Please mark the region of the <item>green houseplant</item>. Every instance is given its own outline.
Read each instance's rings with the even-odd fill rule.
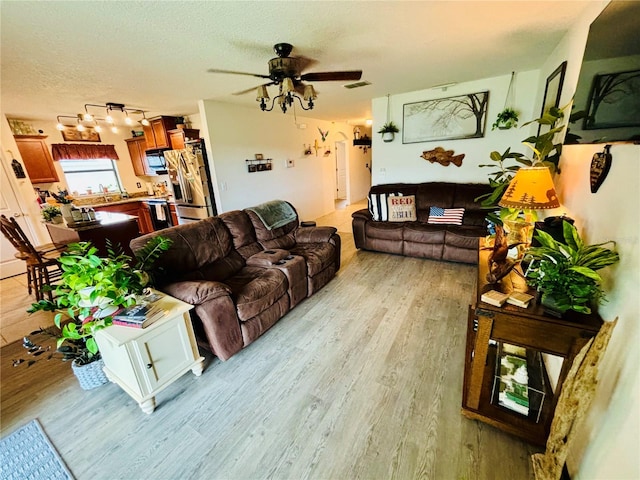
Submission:
[[[536,287],[542,294],[541,303],[552,313],[556,312],[560,315],[569,310],[587,314],[591,312],[594,305],[606,299],[600,284],[602,279],[596,271],[619,261],[619,254],[603,245],[616,244],[611,241],[593,245],[586,245],[580,237],[575,226],[564,220],[563,225],[564,243],[556,240],[546,232],[540,231],[535,235],[541,246],[529,248],[528,253],[534,259],[526,277],[529,284]]]
[[[55,312],[54,323],[59,335],[57,342],[57,352],[61,353],[63,361],[71,361],[74,368],[101,360],[100,354],[94,336],[97,331],[112,324],[112,316],[119,308],[134,305],[151,279],[147,271],[162,252],[167,250],[172,243],[170,239],[160,236],[150,239],[140,252],[136,263],[132,265],[132,258],[124,254],[120,246],[114,247],[108,243],[108,257],[97,257],[97,249],[89,241],[70,244],[60,258],[62,273],[60,282],[53,290],[54,300],[44,299],[32,305],[27,312],[46,311]],[[39,332],[58,336],[53,329],[41,330]]]
[[[48,205],[41,209],[41,213],[42,217],[46,222],[55,223],[61,223],[62,219],[62,214],[60,208],[56,206],[52,205]]]
[[[378,133],[382,134],[382,138],[384,142],[389,142],[393,141],[395,133],[399,133],[399,129],[396,124],[392,121],[387,121],[378,131]]]
[[[505,130],[516,127],[519,119],[518,113],[514,109],[507,107],[500,112],[497,116],[496,120],[492,126],[492,130],[495,130],[496,128]]]

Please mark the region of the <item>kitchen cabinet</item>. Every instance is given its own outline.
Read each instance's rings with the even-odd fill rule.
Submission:
[[[125,203],[113,205],[96,206],[93,210],[121,213],[136,216],[140,233],[143,234],[150,233],[154,231],[152,226],[148,208],[144,202],[140,201],[134,201]]]
[[[185,141],[194,140],[199,139],[199,129],[174,129],[168,131],[170,143],[172,149],[185,149]]]
[[[134,172],[136,176],[147,175],[155,175],[155,172],[150,169],[146,160],[146,156],[145,151],[147,147],[146,141],[144,136],[127,139],[125,140],[129,151]]]
[[[172,221],[172,225],[175,226],[179,224],[178,221],[176,205],[173,203],[169,203],[169,208]]]
[[[95,338],[105,364],[104,370],[108,378],[119,386],[138,403],[144,413],[150,414],[154,411],[156,404],[155,398],[157,394],[190,370],[198,377],[202,373],[204,359],[199,353],[189,313],[193,306],[165,294],[153,305],[165,311],[164,316],[147,327],[138,329],[133,327],[113,325],[96,332]]]
[[[176,128],[176,121],[174,117],[164,116],[149,119],[150,125],[143,127],[144,137],[147,145],[146,149],[148,150],[162,148],[170,148],[170,141],[168,131]]]
[[[14,138],[29,176],[32,184],[59,182],[59,178],[57,173],[48,147],[45,141],[46,136],[38,135],[16,135]]]

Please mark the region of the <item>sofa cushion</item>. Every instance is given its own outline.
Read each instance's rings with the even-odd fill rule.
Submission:
[[[411,195],[409,196],[390,196],[388,199],[388,221],[393,222],[399,222],[416,221],[415,195]]]
[[[248,216],[245,212],[238,210],[226,212],[219,215],[231,234],[234,247],[245,260],[255,254],[262,250],[262,246],[258,243],[255,231],[252,223]]]
[[[281,296],[286,294],[288,286],[286,277],[280,270],[274,269],[265,269],[257,267],[245,267],[239,272],[225,281],[231,290],[233,298],[236,304],[238,317],[241,321],[249,320],[262,312],[278,301]]]
[[[452,225],[462,225],[463,217],[465,209],[463,208],[443,208],[432,206],[430,208],[430,212],[427,224]]]
[[[404,225],[404,240],[408,242],[431,244],[440,244],[444,243],[445,235],[445,229],[439,225],[430,225],[417,222],[409,223]]]
[[[176,226],[135,238],[130,243],[131,247],[134,252],[142,248],[150,238],[161,235],[172,240],[171,248],[157,259],[152,269],[158,285],[181,280],[204,278],[198,271],[219,261],[225,264],[224,272],[219,275],[209,276],[208,280],[224,281],[226,277],[232,275],[244,266],[244,262],[237,254],[229,263],[224,258],[234,253],[231,234],[223,222],[219,217],[211,217],[200,221]]]
[[[402,240],[403,230],[403,224],[401,223],[378,222],[370,221],[365,224],[365,233],[367,237],[375,239]]]
[[[329,243],[299,243],[291,251],[292,254],[301,256],[305,259],[307,266],[307,272],[309,276],[314,276],[326,268],[334,263],[335,247]]]

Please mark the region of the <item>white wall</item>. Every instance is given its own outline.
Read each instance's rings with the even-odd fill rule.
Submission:
[[[379,133],[373,133],[373,184],[400,182],[413,183],[432,181],[444,181],[466,183],[488,183],[487,174],[491,169],[478,167],[489,162],[489,153],[494,150],[502,152],[511,146],[512,151],[528,154],[528,148],[519,143],[536,130],[532,127],[520,127],[528,121],[539,116],[539,108],[532,103],[531,92],[536,90],[539,80],[539,71],[535,71],[516,72],[514,105],[519,114],[519,127],[508,130],[490,130],[497,115],[504,107],[511,77],[511,74],[464,83],[449,87],[444,91],[440,88],[412,92],[390,96],[390,120],[397,124],[402,131],[395,135],[395,141],[387,143],[383,142]],[[484,138],[475,139],[447,140],[406,144],[402,144],[403,112],[403,104],[479,92],[490,91]],[[454,155],[465,153],[461,168],[454,165],[445,166],[435,163],[431,163],[421,158],[423,151],[431,150],[439,146],[447,150],[454,150]],[[377,132],[386,121],[387,109],[387,97],[373,98],[372,107],[374,119],[373,132]]]
[[[245,208],[274,199],[287,200],[295,206],[302,220],[314,219],[334,210],[335,174],[335,141],[349,140],[347,150],[350,168],[355,168],[350,177],[358,177],[368,173],[362,161],[362,151],[351,145],[352,127],[346,124],[328,122],[299,116],[297,124],[306,124],[306,128],[298,128],[291,113],[283,114],[279,111],[263,112],[256,108],[240,107],[219,102],[205,100],[200,102],[200,120],[208,138],[208,148],[210,167],[214,176],[217,205],[219,212]],[[264,157],[273,159],[271,171],[248,173],[246,159],[253,159],[256,153],[261,153]],[[329,133],[323,145],[318,128]],[[312,155],[303,155],[305,145],[312,145]],[[290,159],[294,161],[295,167],[287,168],[286,162]],[[320,147],[317,153],[313,147],[317,140]],[[328,148],[331,153],[325,157],[324,153]]]
[[[617,144],[612,147],[613,163],[608,177],[596,194],[591,194],[589,186],[589,165],[594,152],[602,151],[603,145],[583,145],[565,146],[560,164],[562,173],[554,178],[560,200],[568,215],[576,219],[576,225],[587,242],[598,243],[610,240],[616,241],[621,260],[619,264],[601,271],[609,302],[601,306],[600,313],[605,321],[620,318],[600,367],[599,382],[594,401],[567,462],[572,479],[640,479],[640,461],[638,453],[640,426],[638,411],[640,377],[638,371],[640,357],[638,352],[640,315],[640,303],[638,295],[640,257],[639,250],[640,227],[637,219],[640,203],[638,184],[640,177],[640,146],[628,144]],[[563,61],[568,61],[561,104],[567,103],[574,95],[590,23],[607,5],[609,1],[599,1],[594,3],[561,42],[542,68],[541,82],[537,91],[543,91],[546,77]]]

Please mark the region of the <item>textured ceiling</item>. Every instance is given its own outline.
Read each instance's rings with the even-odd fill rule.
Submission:
[[[294,45],[294,53],[317,60],[308,71],[363,69],[363,78],[373,85],[351,90],[343,88],[342,82],[314,82],[319,97],[311,116],[328,120],[357,122],[369,117],[371,98],[428,88],[443,83],[461,82],[539,68],[577,17],[588,7],[589,1],[300,1],[275,2],[261,1],[149,1],[1,1],[1,90],[2,112],[13,118],[54,120],[56,115],[76,115],[86,103],[116,102],[147,110],[152,115],[197,113],[197,100],[206,99],[257,106],[254,93],[236,97],[230,94],[260,84],[260,79],[247,76],[207,73],[208,67],[267,74],[267,61],[274,56],[272,44],[285,41]]]

